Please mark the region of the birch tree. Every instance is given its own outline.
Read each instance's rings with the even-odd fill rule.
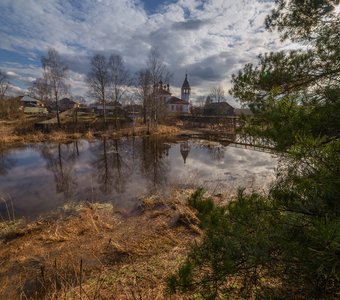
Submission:
[[[29,89],[29,94],[30,96],[39,100],[45,103],[49,100],[50,94],[51,92],[50,87],[44,78],[37,78],[32,84],[32,85]]]
[[[106,114],[106,102],[109,95],[110,79],[108,68],[108,64],[104,55],[97,54],[92,57],[91,62],[91,69],[87,76],[87,80],[90,86],[89,85],[90,90],[90,94],[96,98],[103,106],[103,111],[104,123],[108,122],[107,121]]]
[[[66,94],[68,89],[65,81],[67,77],[67,73],[68,69],[67,67],[61,59],[59,54],[54,48],[49,48],[47,56],[42,58],[43,74],[43,78],[46,82],[50,90],[51,96],[55,103],[57,118],[58,126],[60,126],[59,105],[59,101],[62,95]]]
[[[142,103],[143,109],[143,121],[145,125],[150,114],[150,101],[152,90],[152,84],[151,75],[148,69],[144,68],[146,69],[142,69],[137,73],[136,86],[136,95],[138,100]]]
[[[121,56],[112,54],[109,59],[108,64],[108,70],[111,88],[111,97],[114,102],[119,103],[131,84],[130,73],[126,68],[123,60]]]
[[[159,95],[156,89],[157,84],[161,81],[165,82],[169,81],[172,75],[166,66],[157,48],[152,48],[149,54],[147,62],[147,69],[149,73],[151,84],[152,82],[152,93],[151,98],[149,102],[151,114],[151,120],[156,124],[161,121],[161,113],[166,109],[165,104],[159,99]]]
[[[6,73],[0,69],[0,98],[1,100],[5,98],[4,97],[9,87],[9,81],[8,77]]]

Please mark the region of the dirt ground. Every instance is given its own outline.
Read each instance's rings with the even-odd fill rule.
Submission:
[[[185,257],[191,243],[200,239],[201,233],[195,213],[185,205],[191,191],[174,191],[171,202],[165,202],[156,197],[144,199],[140,208],[133,216],[128,216],[121,212],[117,212],[111,204],[93,204],[85,203],[75,206],[66,206],[48,217],[29,223],[18,221],[0,223],[0,299],[170,299],[190,299],[183,296],[169,296],[166,292],[166,278],[176,270]]]

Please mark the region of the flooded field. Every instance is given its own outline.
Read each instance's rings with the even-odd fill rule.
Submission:
[[[68,201],[90,201],[101,202],[110,201],[120,209],[132,210],[138,206],[140,198],[148,194],[161,193],[167,197],[172,187],[203,187],[214,194],[227,192],[233,195],[239,186],[257,190],[265,190],[275,177],[275,169],[278,161],[272,154],[234,147],[233,145],[226,146],[201,140],[171,141],[159,138],[131,138],[118,140],[97,140],[89,141],[83,140],[62,144],[55,144],[45,143],[10,149],[0,152],[0,215],[1,219],[24,217],[32,218],[50,211],[62,205]]]

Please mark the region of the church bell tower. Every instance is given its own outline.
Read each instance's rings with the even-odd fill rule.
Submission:
[[[187,75],[186,73],[185,79],[182,85],[181,92],[181,99],[189,102],[190,95],[191,89],[189,83],[187,79]]]

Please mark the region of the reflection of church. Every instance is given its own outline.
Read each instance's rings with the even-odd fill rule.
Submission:
[[[190,145],[188,141],[186,141],[181,143],[180,144],[180,152],[182,156],[182,157],[185,165],[186,161],[186,160],[191,149]]]
[[[158,90],[159,99],[165,103],[166,103],[167,110],[169,113],[176,114],[186,114],[190,113],[190,98],[191,88],[187,78],[187,74],[186,74],[181,90],[181,99],[171,95],[170,88],[169,84],[164,84],[161,80],[158,84],[157,90]]]

